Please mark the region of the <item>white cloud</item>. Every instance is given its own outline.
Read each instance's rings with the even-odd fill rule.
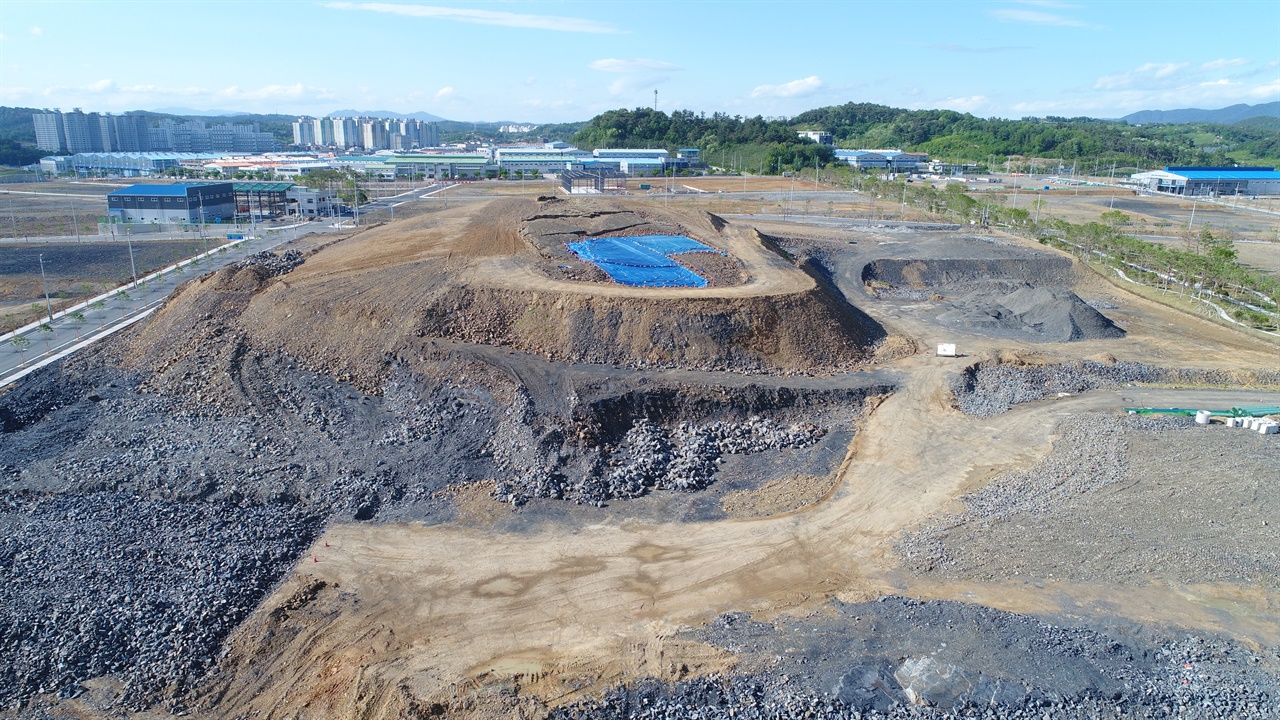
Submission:
[[[455,89],[449,85],[441,88],[436,92],[434,97],[437,99],[447,99],[451,97],[455,94]]]
[[[213,94],[221,101],[274,101],[279,100],[326,99],[334,97],[332,93],[326,89],[307,86],[300,83],[290,85],[269,85],[251,89],[244,89],[237,86],[230,86]]]
[[[522,101],[522,105],[535,108],[543,108],[560,109],[577,106],[573,100],[562,99],[556,100],[549,100],[541,98],[535,98]]]
[[[1280,99],[1280,79],[1259,83],[1244,82],[1237,78],[1206,79],[1196,76],[1196,70],[1166,75],[1164,80],[1155,80],[1153,71],[1149,71],[1145,82],[1093,88],[1094,92],[1083,94],[1074,94],[1049,100],[1033,100],[1013,105],[1009,110],[1019,115],[1091,115],[1099,117],[1117,117],[1137,110],[1170,109],[1191,107],[1214,108],[1240,103],[1254,103]]]
[[[86,86],[82,89],[88,92],[105,92],[115,89],[115,81],[108,79],[102,79]]]
[[[1100,77],[1092,86],[1094,90],[1104,90],[1126,88],[1140,82],[1144,84],[1150,84],[1152,80],[1164,80],[1173,76],[1190,65],[1185,62],[1178,63],[1172,62],[1163,63],[1147,63],[1129,72]]]
[[[535,76],[529,76],[522,82],[526,86],[531,86],[537,83],[537,79]]]
[[[617,27],[610,24],[587,19],[569,17],[525,14],[497,11],[412,4],[331,2],[324,7],[342,10],[357,10],[414,17],[441,19],[467,23],[553,31],[601,34],[617,34],[621,32]]]
[[[1263,99],[1280,96],[1280,78],[1265,84],[1254,87],[1248,91],[1248,95],[1255,98]]]
[[[981,95],[966,97],[952,97],[935,102],[932,107],[954,110],[960,112],[970,113],[988,105],[988,97]]]
[[[1061,15],[1033,10],[1027,10],[1011,8],[1001,8],[989,11],[991,15],[1001,21],[1042,25],[1059,26],[1084,27],[1086,23]]]
[[[1072,9],[1081,7],[1080,5],[1064,2],[1057,0],[1012,0],[1019,4],[1040,7],[1062,9]]]
[[[1015,51],[1021,51],[1033,49],[1028,46],[966,46],[953,43],[938,43],[927,45],[928,48],[949,52],[967,54],[991,54]]]
[[[615,79],[608,87],[608,92],[615,96],[631,94],[643,90],[651,91],[659,84],[668,80],[668,76],[650,76],[628,75]]]
[[[1201,68],[1208,70],[1214,70],[1240,66],[1248,64],[1248,60],[1244,58],[1224,58],[1204,63]]]
[[[587,66],[591,69],[604,72],[621,73],[660,72],[678,71],[684,68],[668,62],[643,58],[627,59],[607,58],[594,61]]]
[[[30,28],[30,34],[38,37],[43,36],[44,32],[41,26],[34,26]]]
[[[815,75],[778,85],[759,85],[752,90],[749,96],[753,98],[797,98],[812,95],[823,87],[824,83],[819,77]]]

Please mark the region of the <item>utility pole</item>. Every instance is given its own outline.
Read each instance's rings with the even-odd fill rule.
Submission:
[[[75,203],[72,199],[71,206],[73,217],[73,224],[76,241],[80,243],[80,237],[78,223],[78,216],[76,210]]]
[[[1040,213],[1041,201],[1041,194],[1037,192],[1036,207],[1036,213],[1034,222],[1038,225]]]
[[[46,303],[49,322],[52,323],[53,319],[52,314],[51,303],[48,291],[47,280],[43,264],[43,254],[41,253],[38,257],[40,265],[42,277],[42,281]]]
[[[1192,229],[1194,222],[1194,217],[1198,201],[1198,197],[1193,197],[1193,207],[1190,219],[1188,226],[1188,230]]]

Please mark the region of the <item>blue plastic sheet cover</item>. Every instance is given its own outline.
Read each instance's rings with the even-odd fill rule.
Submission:
[[[668,256],[690,252],[715,252],[713,249],[688,237],[652,235],[646,236],[596,238],[567,244],[569,249],[584,261],[597,265],[616,282],[629,286],[646,287],[704,287],[708,284],[705,279],[674,261]]]

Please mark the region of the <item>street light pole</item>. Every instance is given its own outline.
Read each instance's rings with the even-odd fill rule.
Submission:
[[[75,205],[75,201],[72,199],[71,206],[73,217],[73,224],[76,241],[79,242],[80,238],[78,224],[78,215],[76,211]]]
[[[126,235],[130,258],[133,278],[133,284],[134,288],[137,288],[138,282],[135,259],[130,236]],[[112,228],[112,234],[113,242],[115,237],[114,228]]]
[[[40,265],[42,277],[42,283],[44,291],[49,322],[52,323],[53,319],[52,314],[51,303],[48,291],[47,280],[43,264],[43,254],[39,254],[38,258]]]

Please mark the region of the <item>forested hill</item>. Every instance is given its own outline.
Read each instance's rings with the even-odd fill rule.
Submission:
[[[770,146],[771,166],[781,157],[794,157],[798,165],[811,166],[815,155],[826,161],[827,153],[803,147],[809,143],[796,139],[796,130],[819,129],[832,133],[838,146],[850,148],[895,148],[929,153],[932,157],[981,162],[1003,162],[1009,155],[1113,162],[1123,166],[1151,167],[1166,164],[1198,164],[1219,165],[1280,162],[1280,133],[1266,126],[1198,124],[1135,127],[1122,122],[1082,118],[985,119],[948,110],[907,110],[866,103],[850,103],[810,110],[783,122],[718,114],[707,116],[685,111],[665,113],[645,108],[609,111],[594,118],[574,136],[574,141],[583,148],[660,146],[668,148],[697,147],[713,162],[717,153],[741,146]]]

